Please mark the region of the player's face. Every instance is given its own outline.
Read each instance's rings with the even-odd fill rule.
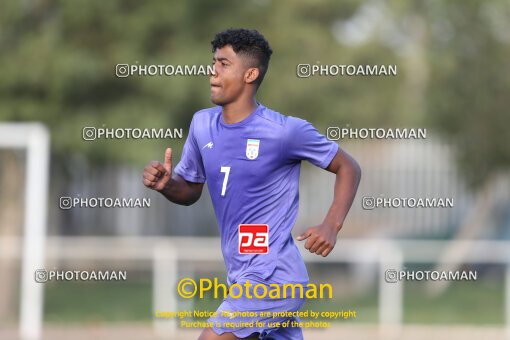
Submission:
[[[222,106],[235,101],[239,98],[245,89],[246,84],[245,79],[245,74],[248,68],[244,59],[236,54],[230,45],[227,45],[222,48],[216,50],[213,57],[213,65],[215,72],[210,76],[211,94],[211,100],[214,104]]]

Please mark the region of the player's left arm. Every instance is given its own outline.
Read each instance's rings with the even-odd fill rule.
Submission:
[[[343,225],[345,219],[354,199],[361,177],[361,169],[358,163],[347,153],[340,148],[337,153],[329,165],[326,170],[336,174],[336,179],[334,189],[334,199],[323,222],[320,225],[308,228],[304,233],[297,237],[298,242],[306,239],[305,247],[311,252],[325,257],[333,250],[337,240],[337,236]]]

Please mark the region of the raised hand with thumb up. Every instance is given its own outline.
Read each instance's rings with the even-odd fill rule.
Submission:
[[[151,161],[144,169],[143,178],[143,182],[145,186],[154,190],[158,191],[162,191],[166,187],[170,180],[172,176],[172,152],[171,148],[167,148],[165,152],[165,157],[164,164],[162,164],[158,161]]]

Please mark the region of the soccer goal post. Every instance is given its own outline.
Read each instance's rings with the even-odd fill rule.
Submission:
[[[41,335],[43,318],[43,285],[35,281],[35,271],[40,268],[44,268],[45,262],[45,244],[47,225],[47,203],[49,175],[50,137],[48,129],[42,123],[0,123],[0,148],[9,149],[26,149],[26,157],[25,180],[23,241],[22,248],[20,305],[19,326],[20,338],[24,340],[29,339],[39,339]]]

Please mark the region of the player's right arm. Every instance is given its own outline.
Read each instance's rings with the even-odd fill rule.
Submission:
[[[197,201],[201,195],[203,187],[203,183],[195,183],[187,181],[178,174],[172,172],[172,150],[167,147],[165,154],[165,160],[163,165],[158,161],[152,161],[144,168],[143,179],[144,186],[159,192],[172,202],[177,204],[189,206]]]

